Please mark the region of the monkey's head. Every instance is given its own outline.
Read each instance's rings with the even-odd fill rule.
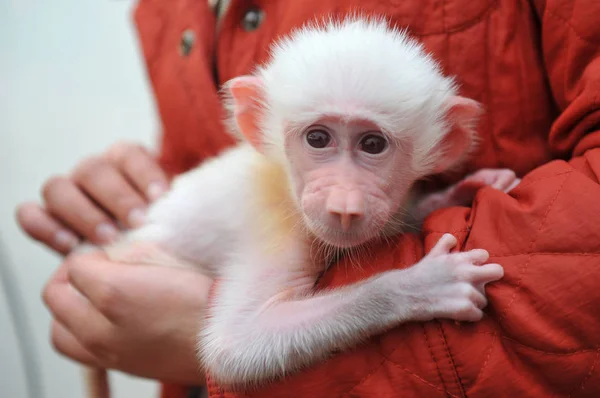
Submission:
[[[453,80],[443,75],[437,63],[401,31],[390,29],[384,20],[352,18],[340,23],[329,22],[321,25],[308,26],[293,33],[273,46],[271,61],[251,75],[232,79],[226,86],[234,130],[238,132],[259,151],[282,164],[287,171],[293,196],[308,228],[321,240],[336,247],[351,247],[372,239],[391,226],[397,225],[414,183],[425,176],[446,171],[461,162],[473,147],[475,136],[473,127],[480,112],[479,103],[459,96]]]

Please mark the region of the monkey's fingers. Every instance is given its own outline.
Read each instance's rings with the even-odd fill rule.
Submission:
[[[21,204],[17,209],[16,216],[18,222],[26,233],[36,240],[43,243],[62,254],[66,254],[76,247],[79,242],[79,238],[68,228],[51,216],[36,203],[29,202]]]
[[[488,303],[488,301],[484,294],[478,289],[475,286],[471,292],[469,299],[471,300],[471,301],[477,308],[482,309],[486,307]]]
[[[482,308],[486,306],[481,307],[470,300],[461,299],[459,300],[453,300],[449,301],[446,308],[441,312],[440,317],[452,319],[456,321],[472,322],[476,322],[481,320],[483,316]],[[487,305],[487,299],[484,304]]]
[[[514,178],[514,173],[509,169],[487,169],[481,169],[467,176],[464,180],[469,181],[478,182],[484,185],[491,186],[496,185],[500,177],[505,176],[505,177],[511,173],[513,173]]]
[[[480,266],[472,267],[470,274],[470,281],[475,284],[480,284],[481,288],[485,287],[485,284],[501,279],[504,275],[504,271],[501,265],[495,263],[491,263]]]
[[[515,173],[511,170],[507,169],[503,169],[496,172],[496,178],[492,185],[493,188],[500,190],[504,192],[508,192],[508,191],[516,180],[518,180]]]
[[[452,234],[446,233],[440,239],[436,244],[431,250],[428,255],[433,257],[447,254],[457,245],[457,240]]]
[[[455,254],[460,258],[461,261],[469,262],[478,265],[484,264],[489,258],[489,254],[486,250],[482,249],[475,249],[465,252]]]
[[[516,178],[512,183],[505,191],[507,193],[511,191],[513,189],[518,185],[520,184],[521,180],[520,178]]]

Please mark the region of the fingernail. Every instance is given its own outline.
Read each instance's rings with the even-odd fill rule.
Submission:
[[[118,232],[116,228],[110,224],[103,223],[105,224],[101,224],[96,227],[96,234],[97,238],[104,242],[110,242],[117,238],[118,234]]]
[[[72,250],[79,243],[79,239],[75,235],[68,231],[64,230],[60,230],[55,234],[54,241],[56,245],[67,249]]]
[[[144,224],[145,220],[145,212],[143,209],[139,208],[135,208],[129,212],[128,218],[127,218],[129,226],[134,227],[138,227]]]
[[[147,190],[147,194],[148,198],[152,201],[154,201],[164,194],[167,188],[163,185],[165,184],[155,182],[150,184]]]

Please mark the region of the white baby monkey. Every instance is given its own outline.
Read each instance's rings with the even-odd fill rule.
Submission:
[[[420,45],[382,20],[353,17],[340,22],[323,22],[296,31],[273,46],[271,60],[251,75],[236,78],[225,84],[226,103],[231,113],[230,125],[245,141],[175,180],[171,190],[148,210],[146,225],[127,233],[120,242],[105,249],[113,261],[193,267],[217,280],[213,301],[198,337],[199,358],[205,370],[220,384],[237,387],[268,381],[323,360],[334,350],[345,350],[366,338],[406,322],[446,318],[462,321],[478,321],[487,303],[483,286],[504,276],[499,264],[485,264],[489,253],[480,249],[450,254],[457,239],[445,234],[427,256],[409,269],[387,271],[356,284],[318,292],[314,290],[315,281],[329,263],[328,250],[310,250],[319,246],[343,251],[403,232],[403,226],[423,219],[432,209],[456,204],[461,185],[430,196],[417,196],[413,184],[427,176],[447,171],[467,159],[475,144],[474,127],[481,110],[477,102],[458,95],[454,80],[443,75],[439,66]],[[481,182],[506,191],[519,182],[512,172],[505,170],[484,170],[463,181]]]

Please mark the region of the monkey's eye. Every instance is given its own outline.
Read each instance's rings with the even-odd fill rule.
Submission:
[[[377,154],[381,153],[385,150],[387,146],[387,142],[385,138],[379,135],[372,134],[368,134],[362,138],[359,144],[361,150],[367,153],[372,154]]]
[[[309,132],[306,136],[306,141],[311,147],[319,149],[324,148],[330,143],[331,137],[329,133],[323,130],[318,130],[316,129]]]

